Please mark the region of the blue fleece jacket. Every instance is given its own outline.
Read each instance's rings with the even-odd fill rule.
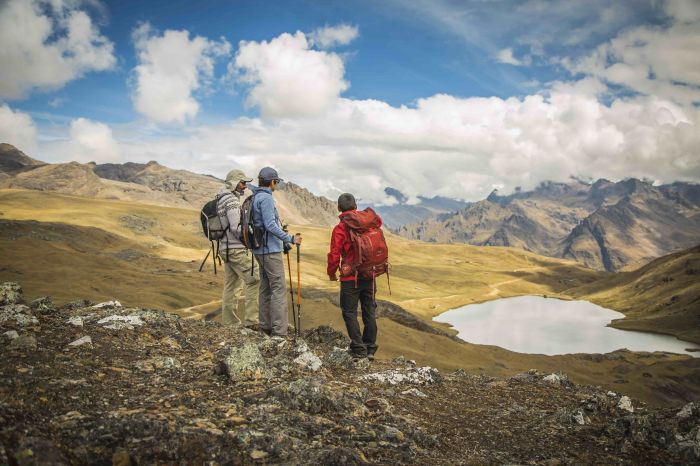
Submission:
[[[293,236],[283,231],[281,223],[275,206],[275,202],[272,196],[272,192],[270,188],[253,186],[249,185],[254,195],[253,206],[253,222],[256,227],[262,227],[266,232],[263,238],[263,247],[253,250],[253,253],[257,255],[277,253],[283,252],[283,243],[293,243]]]

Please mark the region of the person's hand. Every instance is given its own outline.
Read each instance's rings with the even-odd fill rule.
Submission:
[[[332,275],[334,276],[329,276],[329,280],[332,281],[338,281],[338,279],[336,275]]]
[[[294,235],[294,244],[296,245],[300,245],[302,241],[302,238],[300,233],[298,233]]]

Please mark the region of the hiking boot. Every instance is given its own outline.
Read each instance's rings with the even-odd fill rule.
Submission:
[[[348,349],[348,354],[355,360],[366,358],[368,356],[364,353],[358,352]]]

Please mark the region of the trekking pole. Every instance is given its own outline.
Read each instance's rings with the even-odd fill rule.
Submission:
[[[204,259],[200,265],[199,270],[199,272],[202,272],[203,267],[206,262],[208,258],[211,253],[211,248],[210,248],[207,254]]]
[[[284,254],[287,256],[288,268],[290,295],[291,300],[290,301],[292,311],[292,315],[295,329],[295,339],[296,337],[296,330],[297,326],[295,309],[294,302],[294,294],[292,281],[291,266],[291,261],[289,253],[287,249],[285,248]]]
[[[300,269],[300,244],[296,244],[297,260],[297,313],[296,317],[298,320],[298,324],[299,325],[295,324],[296,329],[299,336],[301,335],[301,316],[300,305],[301,307],[300,278],[301,274]]]

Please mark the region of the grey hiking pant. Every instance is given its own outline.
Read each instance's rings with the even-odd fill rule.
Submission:
[[[252,261],[251,256],[247,254],[245,249],[229,249],[227,258],[226,250],[218,252],[224,263],[224,284],[222,300],[222,323],[226,325],[235,323],[244,320],[244,324],[248,326],[258,323],[258,313],[259,277],[257,267],[251,276]],[[239,319],[237,311],[239,306],[239,298],[242,293],[245,299],[243,319]]]
[[[287,336],[288,326],[287,290],[285,280],[283,253],[279,252],[255,256],[260,267],[259,312],[260,329],[275,336]]]

